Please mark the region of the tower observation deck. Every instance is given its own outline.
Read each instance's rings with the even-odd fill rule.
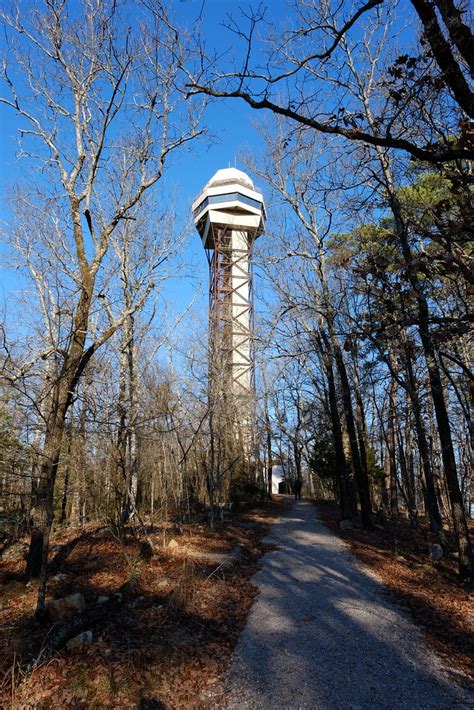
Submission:
[[[252,254],[254,241],[264,231],[265,217],[265,208],[262,194],[255,188],[251,179],[243,172],[235,168],[219,169],[205,186],[193,205],[194,223],[200,235],[209,262],[209,332],[210,352],[209,357],[210,389],[215,399],[226,400],[228,410],[233,412],[233,426],[238,426],[246,449],[251,436],[254,393],[253,318],[253,281]]]

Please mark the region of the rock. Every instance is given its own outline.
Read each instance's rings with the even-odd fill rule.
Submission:
[[[167,546],[167,549],[173,550],[179,547],[179,543],[174,539],[171,539]]]
[[[339,526],[342,531],[349,530],[353,528],[353,525],[351,520],[347,519],[344,519],[340,521]]]
[[[430,556],[432,560],[437,561],[443,558],[443,548],[438,544],[432,544],[429,549],[430,551]]]
[[[102,605],[108,603],[110,600],[109,596],[105,595],[100,595],[97,600],[97,604],[100,605]]]
[[[49,618],[53,621],[60,621],[81,614],[85,611],[86,606],[84,598],[79,592],[56,600],[50,601],[47,606],[47,611]]]
[[[68,641],[66,645],[68,650],[73,650],[81,648],[91,643],[93,636],[92,631],[84,631]]]
[[[59,583],[66,581],[68,579],[67,575],[63,573],[59,573],[52,577],[51,580],[52,582]]]
[[[159,588],[162,587],[168,586],[170,584],[170,580],[169,579],[165,577],[159,581],[157,585]]]
[[[154,555],[154,551],[155,553],[153,546],[151,542],[147,540],[145,540],[142,544],[140,550],[140,557],[143,559],[151,559]]]

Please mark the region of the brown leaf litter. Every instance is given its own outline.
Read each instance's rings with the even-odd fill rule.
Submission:
[[[219,678],[226,667],[257,591],[249,579],[259,566],[259,559],[266,546],[261,542],[272,519],[285,504],[280,500],[251,508],[241,516],[233,515],[213,533],[203,524],[185,524],[165,533],[158,529],[149,534],[156,554],[145,561],[140,555],[141,541],[131,536],[122,542],[106,528],[88,525],[85,540],[76,532],[53,536],[54,544],[76,543],[47,587],[51,598],[59,598],[73,592],[82,592],[88,605],[94,605],[100,595],[111,597],[120,590],[120,605],[104,604],[104,615],[94,624],[92,642],[86,647],[72,651],[63,649],[31,671],[27,663],[37,656],[52,632],[51,624],[35,622],[33,616],[38,584],[25,585],[19,578],[25,562],[19,555],[0,561],[0,581],[3,591],[0,613],[0,707],[22,710],[100,708],[114,709],[131,708],[210,708],[220,696]],[[172,538],[178,543],[167,549]]]

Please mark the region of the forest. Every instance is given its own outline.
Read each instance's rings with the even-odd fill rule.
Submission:
[[[16,156],[12,179],[2,178],[0,368],[0,545],[5,561],[35,596],[29,616],[43,629],[53,574],[60,569],[57,535],[69,542],[105,529],[118,547],[132,540],[152,556],[157,543],[151,532],[199,524],[212,535],[237,511],[272,498],[272,469],[279,465],[288,484],[301,479],[305,497],[336,502],[339,529],[358,528],[368,535],[401,518],[415,537],[422,531],[433,559],[450,557],[457,576],[452,583],[468,590],[474,576],[471,544],[474,491],[472,479],[472,256],[474,128],[473,47],[467,2],[448,0],[288,1],[283,12],[263,3],[218,10],[214,3],[107,0],[22,0],[0,10],[5,49],[1,72],[0,110],[16,128],[2,136]],[[234,159],[262,190],[268,216],[264,235],[255,242],[253,350],[255,365],[255,402],[251,458],[244,455],[238,433],[216,424],[224,405],[209,393],[210,344],[207,322],[207,266],[203,251],[197,278],[188,245],[198,241],[189,201],[180,201],[188,165],[202,187],[212,174],[199,166],[211,145],[223,156],[214,171]],[[251,139],[228,148],[210,123],[223,105],[246,112]],[[211,16],[218,14],[219,38],[206,28]]]

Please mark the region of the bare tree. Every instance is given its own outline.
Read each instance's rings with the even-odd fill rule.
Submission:
[[[410,309],[411,324],[416,325],[427,368],[440,441],[445,475],[452,512],[452,520],[458,546],[460,573],[467,578],[472,574],[472,555],[462,494],[460,487],[447,403],[443,388],[438,352],[432,330],[433,315],[424,280],[420,278],[419,250],[416,244],[416,231],[403,200],[399,176],[402,166],[382,144],[366,141],[366,147],[353,153],[363,185],[369,187],[361,192],[366,201],[370,194],[379,195],[391,212],[392,223],[389,231],[401,252],[406,276],[414,301]],[[391,27],[380,19],[365,31],[364,36],[356,40],[345,32],[338,40],[338,55],[331,55],[325,59],[325,81],[337,91],[344,91],[345,103],[359,108],[359,113],[374,135],[377,131],[388,105],[384,100],[377,77],[381,76],[385,68],[383,48]],[[310,215],[319,179],[314,172],[299,189],[287,190],[288,176],[298,175],[301,184],[315,156],[314,149],[315,141],[307,137],[298,140],[307,142],[307,158],[301,157],[296,164],[274,173],[268,180],[283,196],[309,232],[311,228]],[[356,478],[367,488],[361,474],[366,469],[351,407],[350,389],[341,350],[336,347],[334,355],[340,374],[347,428]],[[291,136],[315,133],[301,128],[286,133],[286,137],[272,152],[282,161],[291,162],[291,154],[296,155],[294,146],[298,139],[291,140]],[[429,465],[424,465],[426,483],[434,525],[439,531],[440,521],[436,509],[436,499],[433,479]],[[421,422],[417,414],[415,420],[422,458],[426,459],[426,447]],[[419,409],[416,391],[408,385],[409,395],[417,413]],[[414,130],[420,130],[432,121],[419,116],[420,120]],[[327,315],[330,302],[327,298],[322,304]],[[400,464],[407,465],[398,446]],[[308,253],[305,258],[315,260],[314,254]],[[408,369],[407,380],[413,379]],[[393,124],[400,125],[401,116]]]
[[[18,115],[22,157],[27,158],[48,179],[38,178],[44,197],[37,206],[47,220],[51,207],[56,216],[55,231],[47,239],[57,279],[69,287],[68,309],[60,335],[52,333],[52,343],[36,359],[54,360],[56,368],[43,409],[44,434],[40,457],[39,476],[32,513],[33,527],[27,566],[27,575],[45,574],[52,517],[54,487],[67,414],[78,383],[91,357],[145,302],[153,288],[153,273],[161,262],[161,257],[149,264],[134,285],[127,304],[109,320],[102,317],[101,303],[111,270],[111,241],[116,230],[130,220],[136,219],[147,192],[161,179],[168,156],[203,132],[199,127],[200,114],[183,107],[176,83],[179,50],[160,6],[138,9],[135,29],[128,25],[125,8],[95,0],[85,1],[72,12],[67,2],[53,0],[44,4],[44,9],[20,7],[2,15],[9,48],[2,72],[4,92],[0,100]],[[40,594],[38,611],[44,606],[44,583]],[[44,272],[36,277],[46,281]]]
[[[376,123],[369,123],[359,101],[346,95],[348,76],[343,44],[355,42],[368,28],[389,26],[397,5],[383,0],[370,0],[356,5],[349,2],[310,2],[292,4],[289,10],[289,28],[283,34],[271,25],[261,3],[255,11],[242,12],[242,21],[229,18],[227,28],[240,50],[233,65],[224,66],[221,54],[211,55],[202,49],[199,65],[195,69],[186,68],[190,94],[201,93],[220,98],[239,98],[256,110],[267,110],[320,133],[341,136],[349,141],[381,148],[400,150],[414,158],[435,163],[473,158],[472,131],[462,119],[474,119],[474,94],[470,85],[469,69],[474,51],[472,32],[465,21],[461,3],[438,1],[412,0],[415,15],[409,21],[419,20],[422,46],[413,45],[394,58],[391,46],[397,44],[396,38],[386,34],[383,66],[381,71],[366,73],[367,82],[378,89],[379,99]],[[418,121],[421,109],[424,114],[423,122]],[[454,143],[451,136],[457,131],[458,138]],[[453,111],[452,98],[459,108]],[[338,88],[334,94],[336,77]]]

